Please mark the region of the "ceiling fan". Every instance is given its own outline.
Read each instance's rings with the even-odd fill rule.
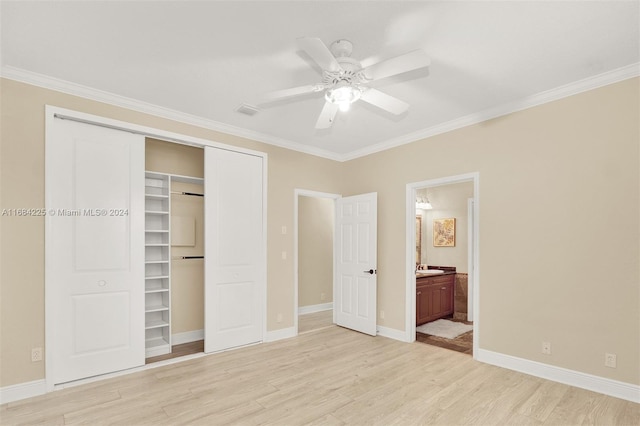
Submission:
[[[315,126],[318,130],[331,127],[338,110],[347,111],[352,103],[361,100],[396,115],[400,115],[409,109],[409,104],[367,85],[381,79],[429,66],[430,60],[422,50],[415,50],[407,53],[363,68],[360,62],[350,57],[353,47],[351,42],[343,39],[333,42],[329,48],[318,38],[302,37],[297,40],[299,48],[306,52],[322,69],[322,82],[303,86],[266,93],[255,102],[256,106],[262,106],[281,100],[309,94],[314,92],[323,93],[326,101]]]

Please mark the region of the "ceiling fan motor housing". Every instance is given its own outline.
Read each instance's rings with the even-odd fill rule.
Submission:
[[[351,55],[353,48],[353,44],[349,40],[343,39],[335,41],[330,45],[329,49],[332,54],[337,58],[345,57],[349,57]]]
[[[327,88],[333,87],[339,84],[339,83],[351,85],[356,85],[363,82],[363,80],[359,74],[362,68],[358,60],[348,57],[337,57],[336,59],[342,69],[339,71],[331,71],[325,70],[323,74],[323,82]]]

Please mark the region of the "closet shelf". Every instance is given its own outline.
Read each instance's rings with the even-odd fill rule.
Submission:
[[[160,260],[149,260],[145,261],[145,264],[165,264],[169,263],[169,260],[165,260],[164,259]]]
[[[148,275],[150,276],[145,276],[145,280],[160,279],[165,278],[169,278],[169,275]]]
[[[146,294],[156,293],[169,292],[169,289],[167,288],[146,288],[145,291]]]
[[[145,247],[168,247],[171,246],[167,243],[147,243],[146,242]]]
[[[146,229],[145,232],[148,233],[169,233],[169,230],[159,230],[161,229],[156,230],[150,229]]]
[[[160,194],[146,193],[145,196],[145,198],[153,200],[165,200],[169,198],[169,196],[164,194]]]
[[[145,214],[150,215],[169,215],[169,212],[167,211],[159,211],[151,210],[147,210],[146,209]]]
[[[168,311],[169,307],[164,305],[154,305],[150,306],[146,306],[145,309],[145,313],[154,312]]]
[[[160,337],[155,337],[157,338],[146,339],[145,342],[145,347],[147,348],[151,348],[168,345],[169,344],[164,338]]]
[[[157,328],[168,327],[169,325],[170,324],[166,321],[162,320],[157,320],[153,321],[147,321],[145,325],[145,329],[152,329]]]

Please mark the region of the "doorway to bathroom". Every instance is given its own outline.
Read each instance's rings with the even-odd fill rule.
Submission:
[[[341,195],[296,189],[295,194],[294,243],[295,297],[295,304],[294,321],[297,334],[310,332],[335,325],[333,306],[334,299],[333,290],[335,264],[334,253],[334,232],[335,210],[336,201]]]
[[[476,353],[478,338],[478,312],[474,296],[477,292],[478,274],[477,238],[478,228],[477,212],[478,196],[478,173],[462,175],[407,184],[407,302],[407,324],[408,340],[421,342],[469,354]]]

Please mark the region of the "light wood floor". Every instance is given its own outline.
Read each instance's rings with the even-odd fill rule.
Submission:
[[[636,425],[640,423],[640,405],[476,362],[470,356],[437,347],[418,343],[408,344],[381,337],[372,337],[334,326],[285,340],[239,349],[62,390],[38,397],[0,406],[1,425],[26,424],[112,424],[133,425],[152,424],[251,425],[264,424],[287,425],[307,424],[320,425],[447,425],[462,424],[485,425],[577,425],[581,424]]]
[[[333,310],[327,310],[308,314],[298,315],[298,333],[304,333],[332,326],[333,324]]]

